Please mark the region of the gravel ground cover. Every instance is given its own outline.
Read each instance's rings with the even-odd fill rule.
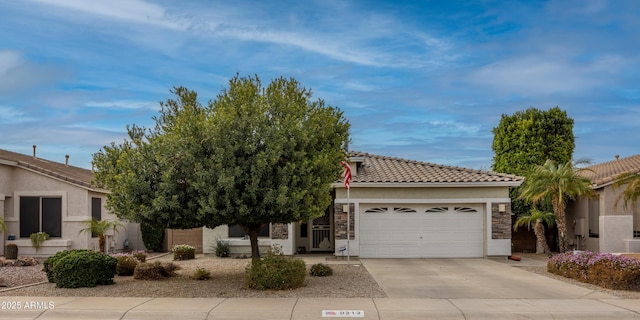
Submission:
[[[180,266],[176,277],[155,281],[135,280],[131,277],[115,277],[115,285],[73,289],[55,288],[55,284],[45,283],[34,285],[29,284],[48,281],[41,265],[25,267],[0,267],[0,284],[4,283],[5,287],[0,287],[0,296],[98,296],[121,297],[221,297],[225,298],[242,297],[334,297],[343,298],[360,297],[369,298],[387,296],[363,266],[331,264],[335,275],[328,277],[306,277],[306,286],[298,289],[278,291],[269,290],[261,291],[244,288],[244,268],[251,260],[245,259],[219,258],[211,256],[198,255],[195,260],[173,261]],[[640,292],[606,289],[548,273],[542,263],[525,263],[534,260],[546,262],[547,256],[523,253],[523,262],[509,261],[505,259],[498,260],[526,271],[609,294],[625,299],[640,299]],[[194,280],[189,278],[198,267],[210,270],[212,277],[208,280]],[[151,260],[172,261],[172,256],[168,254]]]
[[[11,289],[0,288],[0,296],[64,296],[147,297],[222,297],[226,298],[243,297],[325,297],[342,298],[361,297],[365,298],[386,297],[386,295],[363,266],[331,264],[335,274],[328,277],[315,277],[307,275],[305,286],[297,289],[277,291],[271,290],[261,291],[244,288],[244,280],[245,266],[250,263],[250,259],[235,259],[198,255],[194,260],[172,262],[180,266],[175,277],[154,281],[135,280],[131,277],[114,277],[115,284],[90,288],[56,288],[55,284],[45,283],[20,288],[16,286],[37,282],[47,281],[46,274],[42,271],[42,265],[27,267],[10,267],[0,268],[0,276]],[[211,272],[211,280],[194,280],[189,278],[197,268],[204,268]],[[173,261],[172,254],[150,260]]]
[[[553,274],[546,271],[546,262],[548,261],[548,257],[544,254],[522,253],[516,253],[524,259],[520,262],[512,261],[506,259],[496,260],[524,270],[564,282],[583,287],[596,291],[607,293],[624,299],[640,299],[640,292],[638,291],[615,290],[607,289],[594,285],[585,283],[572,279]],[[529,263],[526,261],[536,261],[539,263]]]

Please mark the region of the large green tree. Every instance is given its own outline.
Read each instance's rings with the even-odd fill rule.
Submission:
[[[511,115],[503,114],[499,123],[492,131],[494,135],[492,147],[494,154],[492,166],[492,170],[503,173],[525,176],[537,165],[543,165],[546,160],[552,160],[558,163],[565,163],[571,160],[575,145],[575,139],[573,133],[573,127],[574,121],[557,106],[545,111],[535,108],[530,108],[523,111],[518,111]],[[513,188],[510,192],[513,213],[517,216],[529,214],[532,209],[529,203],[518,199],[519,193],[519,188]],[[551,211],[550,204],[543,205],[542,211]]]
[[[552,160],[547,160],[544,165],[537,166],[530,172],[522,186],[519,198],[531,202],[535,204],[546,200],[551,202],[555,216],[555,220],[558,227],[559,238],[558,243],[560,252],[566,252],[566,237],[567,233],[566,222],[566,207],[569,200],[575,199],[580,196],[591,196],[594,192],[591,186],[591,181],[581,173],[587,169],[576,167],[586,161],[579,161],[574,164],[571,160],[565,163],[557,163]]]
[[[257,236],[261,226],[266,223],[286,223],[305,220],[321,216],[330,204],[330,187],[340,176],[340,162],[345,156],[343,148],[348,138],[349,125],[339,109],[325,105],[323,100],[312,100],[312,92],[293,79],[277,78],[264,87],[258,77],[243,77],[235,76],[216,98],[206,106],[199,105],[196,92],[181,88],[174,88],[173,92],[178,98],[163,103],[155,128],[148,130],[134,126],[128,127],[129,139],[118,145],[112,143],[93,156],[96,167],[96,180],[110,190],[106,204],[121,218],[171,228],[215,227],[222,224],[239,224],[250,237],[253,259],[259,258]]]

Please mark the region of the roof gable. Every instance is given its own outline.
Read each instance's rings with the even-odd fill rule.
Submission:
[[[640,172],[640,154],[639,154],[628,157],[614,160],[590,166],[585,169],[582,174],[593,182],[596,189],[597,188],[614,182],[618,175],[631,172]]]
[[[523,177],[486,171],[476,170],[459,167],[440,165],[425,162],[368,154],[369,153],[353,152],[351,156],[362,157],[364,161],[359,168],[357,176],[353,177],[352,183],[384,183],[429,184],[445,185],[450,184],[485,184],[518,186],[524,181]]]
[[[4,160],[6,164],[10,164],[61,180],[87,188],[92,188],[92,182],[94,175],[92,171],[82,168],[64,164],[35,157],[0,149],[0,160]]]

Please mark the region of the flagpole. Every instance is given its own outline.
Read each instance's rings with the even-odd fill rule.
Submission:
[[[349,266],[350,264],[350,188],[347,188],[347,260]]]
[[[350,182],[352,178],[351,170],[349,162],[342,161],[341,164],[344,168],[343,176],[344,180],[344,184],[347,191],[347,245],[346,243],[347,258],[348,266],[350,263],[350,207]]]

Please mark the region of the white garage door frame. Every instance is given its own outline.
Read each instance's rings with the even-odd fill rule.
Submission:
[[[350,240],[349,254],[353,256],[360,256],[360,217],[361,207],[364,207],[379,204],[399,205],[402,204],[421,205],[444,204],[474,204],[483,206],[483,235],[483,256],[502,256],[510,254],[511,246],[511,239],[491,239],[492,232],[491,227],[491,203],[501,203],[510,202],[510,198],[478,198],[456,199],[381,199],[351,198],[350,201],[354,206],[354,222],[353,226],[355,234],[354,239]],[[347,240],[340,240],[336,239],[336,250],[335,255],[346,255],[347,253],[343,251],[338,251],[337,248],[346,247]],[[346,204],[347,198],[336,198],[335,203]]]
[[[359,242],[360,256],[364,258],[476,258],[484,256],[484,209],[482,204],[450,204],[372,204],[361,206],[360,211],[360,233]]]

